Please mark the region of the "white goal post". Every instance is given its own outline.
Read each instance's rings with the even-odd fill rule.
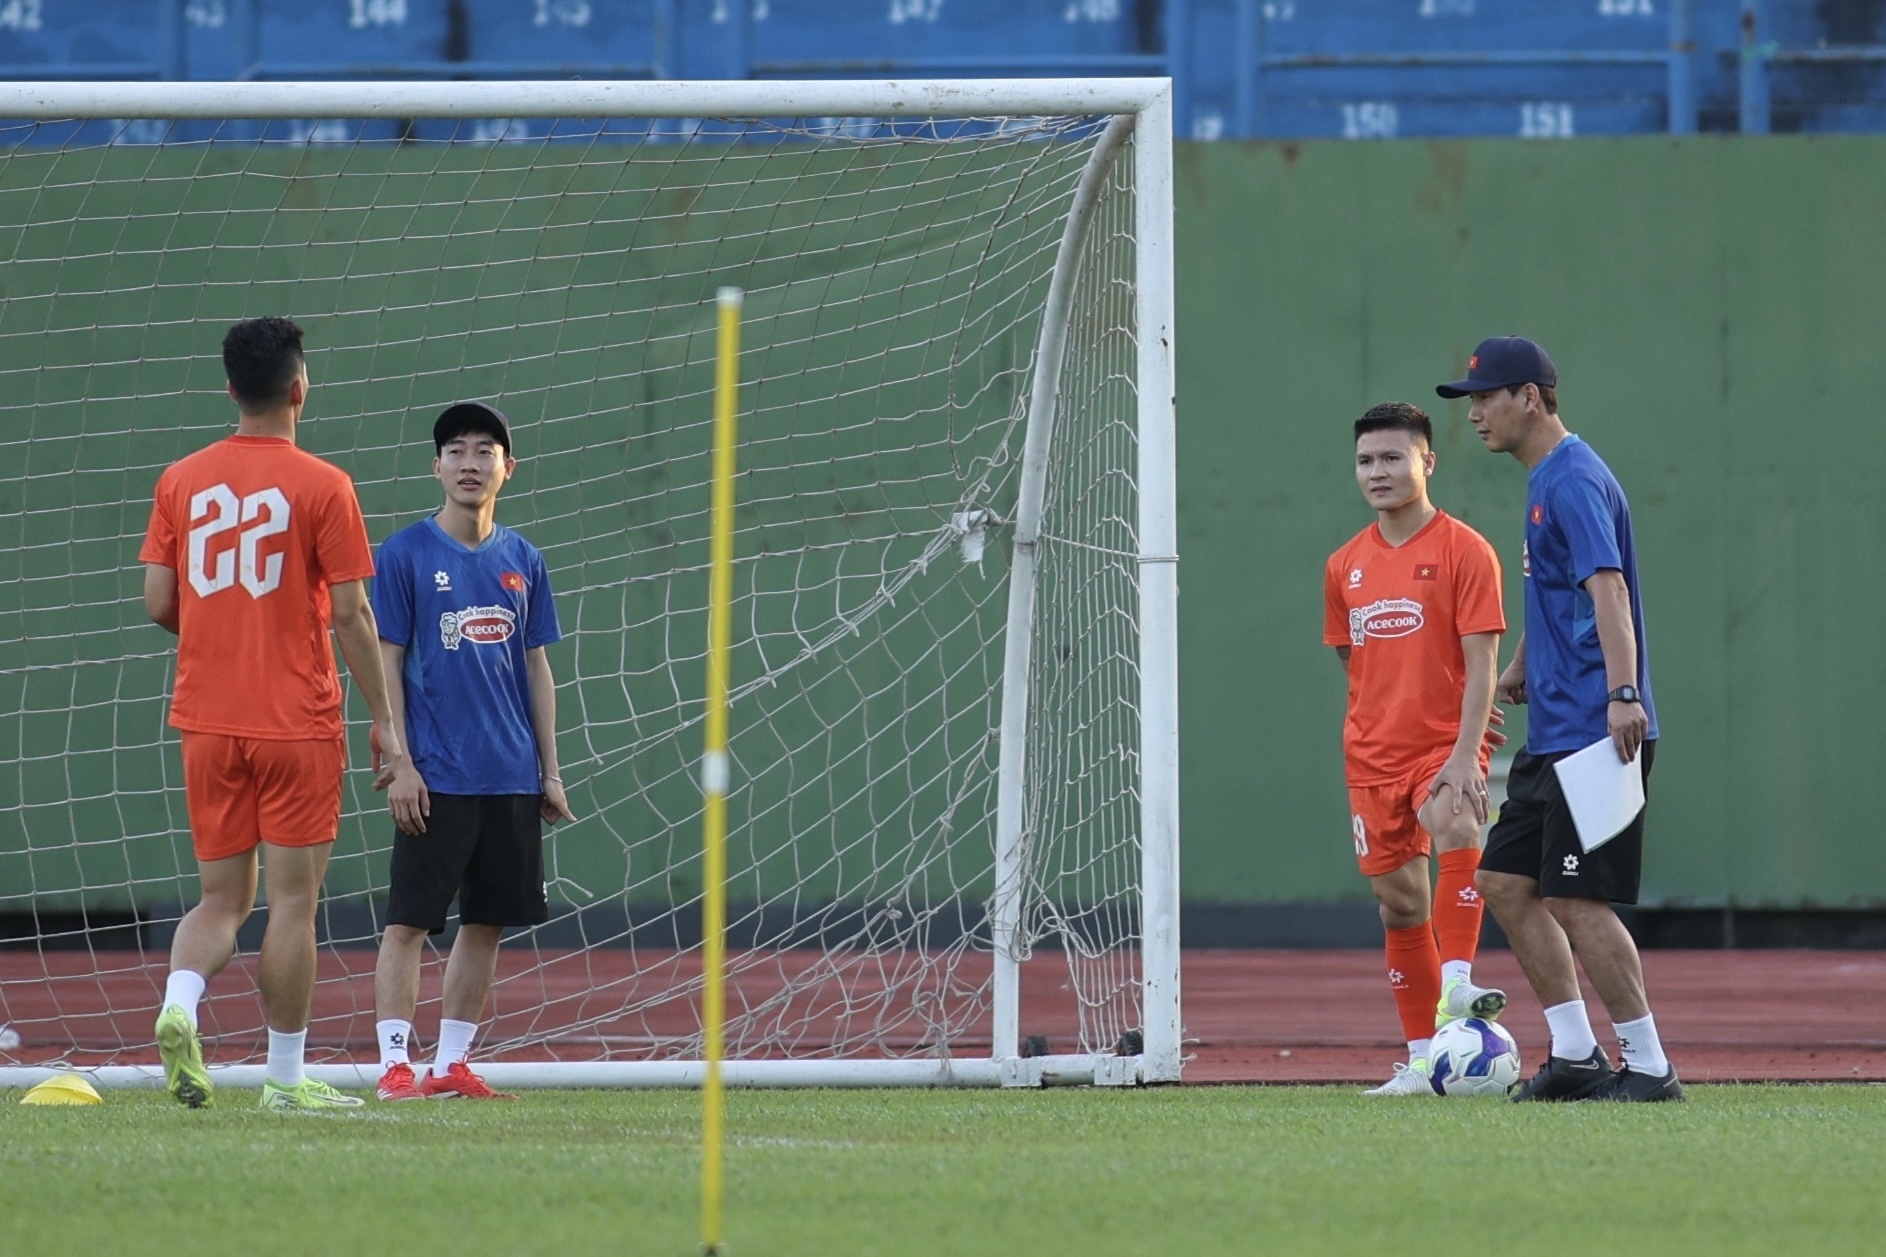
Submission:
[[[713,292],[727,282],[748,292],[734,596],[728,1086],[1018,1085],[1177,1082],[1181,1066],[1171,83],[1163,79],[850,82],[0,83],[0,441],[21,487],[0,500],[0,539],[18,555],[18,578],[0,608],[21,630],[0,657],[0,1018],[23,1042],[0,1050],[0,1087],[79,1068],[105,1085],[161,1084],[150,1033],[176,912],[196,897],[174,731],[165,726],[171,640],[142,621],[136,552],[157,471],[228,430],[217,346],[236,318],[283,313],[306,326],[314,383],[301,443],[354,475],[376,542],[437,505],[426,432],[443,403],[479,396],[511,415],[523,463],[498,515],[546,551],[567,640],[550,651],[559,682],[562,764],[580,820],[548,838],[552,923],[509,939],[477,1067],[497,1086],[700,1085],[698,792]],[[352,775],[330,875],[309,1073],[345,1087],[373,1083],[371,959],[390,837],[382,803]],[[259,1085],[259,1011],[240,955],[205,1003],[205,1050],[221,1083]],[[438,1014],[431,969],[418,1032]]]

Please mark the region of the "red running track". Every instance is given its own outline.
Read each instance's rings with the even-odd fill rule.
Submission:
[[[1886,952],[1766,951],[1652,952],[1643,958],[1653,1006],[1667,1051],[1687,1081],[1886,1081]],[[1183,979],[1188,1083],[1370,1083],[1382,1081],[1403,1051],[1379,952],[1347,951],[1193,951],[1183,954]],[[536,1036],[544,1041],[527,1055],[544,1059],[592,1059],[604,1040],[625,1056],[670,1055],[655,1044],[692,1035],[697,1026],[693,1002],[656,993],[699,972],[696,957],[644,951],[537,952],[507,951],[490,1037]],[[81,953],[0,953],[0,1018],[17,1027],[26,1041],[0,1063],[150,1063],[156,1058],[146,1045],[164,976],[162,956]],[[311,1059],[373,1056],[372,951],[325,951],[310,1037]],[[255,1059],[262,1050],[251,958],[243,958],[216,981],[204,1017],[211,1059]],[[1075,1002],[1059,957],[1044,956],[1025,966],[1023,1032],[1047,1035],[1055,1052],[1075,1049]],[[1504,987],[1512,1000],[1504,1019],[1530,1062],[1546,1048],[1543,1018],[1510,953],[1493,950],[1482,955],[1475,980]],[[791,952],[768,958],[733,982],[730,1009],[759,1002],[820,961],[816,952]],[[783,1021],[816,1038],[843,1023],[842,1004],[816,991],[794,1000]],[[426,971],[421,1033],[436,1025],[437,961]],[[882,1037],[889,1051],[911,1052],[922,1029],[913,1024]],[[956,983],[974,985],[987,970],[987,957],[969,955],[956,970]],[[958,1038],[958,1052],[976,1055],[985,1022]],[[572,1016],[588,1022],[582,1033],[563,1037],[549,1031]],[[849,996],[866,999],[876,976],[852,976]],[[1602,1005],[1587,991],[1603,1043]],[[631,1013],[616,1011],[637,996],[649,1002]],[[930,959],[916,956],[900,963],[921,968]]]
[[[1686,1081],[1886,1081],[1886,952],[1791,951],[1648,951],[1643,958],[1650,1001],[1667,1052]],[[1360,951],[1186,952],[1183,961],[1185,1021],[1195,1056],[1184,1073],[1187,1082],[1382,1082],[1405,1052],[1379,953]],[[1540,1003],[1528,987],[1510,951],[1486,951],[1475,966],[1475,982],[1502,987],[1511,1001],[1502,1021],[1519,1040],[1524,1061],[1543,1060],[1548,1041]],[[1616,1059],[1602,1005],[1588,986],[1585,995],[1600,1041]]]

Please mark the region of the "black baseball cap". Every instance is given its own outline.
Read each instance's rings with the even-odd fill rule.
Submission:
[[[1510,336],[1485,339],[1477,346],[1468,363],[1469,371],[1466,379],[1436,386],[1437,395],[1445,399],[1454,399],[1476,393],[1530,383],[1555,389],[1558,383],[1556,367],[1543,349],[1537,343],[1522,337]]]
[[[433,428],[435,452],[441,452],[445,443],[468,432],[477,432],[489,435],[509,456],[514,454],[505,416],[494,407],[482,402],[464,402],[454,404],[441,413]]]

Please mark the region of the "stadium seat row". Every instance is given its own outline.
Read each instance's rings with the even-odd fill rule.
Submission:
[[[606,78],[761,78],[1020,74],[1172,74],[1178,87],[1180,131],[1196,138],[1515,134],[1530,137],[1698,130],[1886,130],[1885,7],[1875,0],[0,0],[0,79]]]

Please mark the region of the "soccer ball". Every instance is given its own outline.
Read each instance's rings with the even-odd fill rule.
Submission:
[[[1522,1066],[1514,1037],[1497,1023],[1479,1018],[1455,1020],[1434,1033],[1429,1050],[1430,1082],[1436,1094],[1450,1096],[1504,1096],[1519,1080]]]

